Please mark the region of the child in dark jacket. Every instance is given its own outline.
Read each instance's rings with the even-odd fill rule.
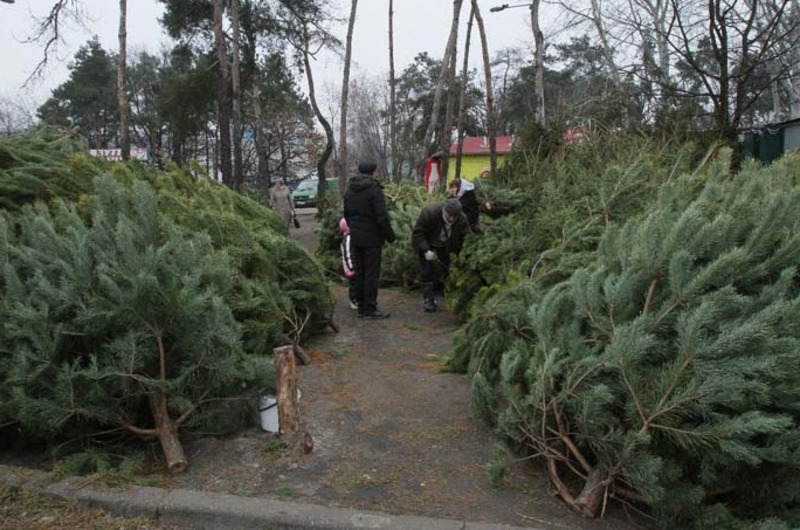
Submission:
[[[340,218],[339,227],[343,235],[342,242],[340,246],[340,250],[342,258],[343,271],[349,282],[349,297],[351,309],[358,309],[358,305],[355,290],[355,270],[350,241],[351,238],[348,224],[345,218]]]

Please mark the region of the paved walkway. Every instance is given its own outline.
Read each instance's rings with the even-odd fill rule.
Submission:
[[[485,466],[496,454],[499,438],[471,421],[469,410],[470,381],[463,374],[441,373],[442,357],[449,351],[458,324],[449,312],[423,313],[419,294],[381,289],[378,304],[393,315],[384,321],[363,321],[349,308],[344,287],[336,287],[336,319],[341,333],[327,332],[305,345],[314,363],[298,368],[303,419],[314,440],[314,452],[301,456],[285,455],[276,436],[254,429],[228,439],[185,440],[190,466],[185,474],[164,479],[161,489],[137,488],[121,493],[96,492],[84,487],[73,489],[57,484],[51,495],[80,499],[88,505],[99,505],[119,514],[158,516],[161,520],[197,528],[499,528],[503,525],[543,529],[628,530],[639,528],[616,504],[611,506],[605,520],[589,520],[576,515],[554,496],[539,462],[514,461],[507,479],[497,486],[491,485]],[[316,245],[316,224],[311,211],[300,212],[301,229],[293,232],[308,248]]]
[[[304,345],[315,361],[298,369],[304,419],[315,443],[312,454],[291,459],[269,450],[275,440],[259,431],[225,441],[207,440],[195,447],[188,474],[168,481],[171,487],[189,487],[252,496],[280,496],[286,499],[360,510],[545,528],[574,529],[636,529],[624,513],[613,511],[604,521],[587,520],[571,512],[554,495],[539,462],[514,462],[508,479],[498,486],[491,485],[485,465],[496,455],[499,439],[472,421],[469,410],[470,382],[463,374],[441,373],[442,357],[449,352],[458,323],[449,312],[423,313],[420,295],[381,289],[378,306],[392,313],[391,319],[379,321],[360,320],[349,307],[344,287],[337,287],[335,318],[341,333],[329,332]],[[301,210],[301,230],[292,232],[308,247],[316,246],[314,213]]]

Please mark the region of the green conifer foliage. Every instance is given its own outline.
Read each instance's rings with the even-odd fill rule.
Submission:
[[[511,288],[527,277],[546,278],[551,284],[561,281],[577,268],[589,263],[601,237],[610,227],[639,214],[652,202],[661,183],[687,169],[693,149],[691,145],[658,147],[651,140],[627,135],[608,134],[592,137],[585,143],[560,150],[546,159],[537,158],[536,143],[532,149],[523,142],[522,148],[514,153],[510,166],[500,174],[497,182],[481,186],[482,202],[488,201],[495,206],[481,217],[486,229],[482,236],[468,238],[463,251],[453,265],[447,288],[448,303],[459,317],[468,318],[500,289]]]
[[[87,164],[71,164],[69,156],[87,157],[80,154],[87,146],[86,140],[78,135],[49,128],[45,128],[33,134],[8,138],[0,142],[0,209],[18,211],[25,204],[38,200],[50,201],[57,197],[76,201],[81,193],[88,193],[92,191],[91,178],[99,173],[99,169],[104,163],[95,159]]]
[[[273,211],[209,179],[196,179],[179,170],[157,174],[154,181],[159,197],[159,210],[187,231],[208,233],[214,246],[227,251],[236,270],[233,308],[235,316],[244,326],[244,340],[247,351],[255,353],[271,353],[273,348],[286,342],[286,335],[292,335],[300,331],[301,326],[306,335],[319,328],[322,322],[330,319],[333,305],[321,268],[296,241],[289,237],[283,220]]]
[[[81,216],[88,215],[93,194],[93,180],[101,175],[110,174],[127,188],[132,188],[135,182],[144,181],[153,185],[157,191],[159,212],[189,233],[207,232],[215,248],[225,250],[236,270],[231,304],[236,318],[243,326],[244,346],[249,353],[270,354],[273,348],[294,339],[301,327],[304,334],[313,333],[332,314],[332,301],[320,267],[288,234],[282,219],[272,210],[208,178],[195,176],[174,167],[162,172],[148,165],[111,163],[89,157],[83,151],[87,144],[80,136],[48,127],[30,135],[0,140],[0,210],[18,211],[25,205],[38,200],[50,203],[56,200],[77,202]]]
[[[464,342],[473,344],[469,365],[473,372],[498,385],[508,403],[495,417],[501,431],[522,448],[543,458],[559,495],[573,508],[589,516],[599,516],[607,496],[649,506],[665,528],[787,528],[800,526],[800,237],[800,157],[787,158],[768,168],[749,166],[731,177],[725,151],[704,174],[673,179],[661,187],[657,202],[642,216],[609,230],[602,239],[594,261],[553,286],[542,280],[525,281],[518,295],[511,291],[465,328]],[[490,385],[475,385],[478,393],[492,392]],[[576,477],[585,484],[579,492],[573,488]],[[476,395],[477,402],[486,403],[488,397]]]
[[[224,432],[252,418],[252,394],[267,385],[273,369],[266,357],[246,355],[242,345],[242,331],[230,308],[234,270],[226,253],[216,249],[206,233],[189,234],[159,215],[154,188],[139,180],[129,192],[110,178],[97,179],[90,219],[84,222],[74,206],[61,201],[52,212],[41,204],[24,208],[20,216],[0,218],[0,251],[3,267],[0,282],[0,380],[1,414],[16,421],[26,433],[43,438],[82,435],[115,429],[160,440],[169,470],[180,471],[187,466],[178,431],[202,427],[204,431]]]

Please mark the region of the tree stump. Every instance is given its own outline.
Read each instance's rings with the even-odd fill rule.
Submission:
[[[274,361],[276,373],[276,396],[278,411],[280,435],[291,438],[299,429],[299,412],[297,398],[297,380],[294,347],[290,345],[279,347],[274,350]]]

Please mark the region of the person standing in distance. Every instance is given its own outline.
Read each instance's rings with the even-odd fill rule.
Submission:
[[[449,271],[449,253],[458,254],[462,248],[466,235],[472,233],[467,217],[463,212],[461,203],[458,199],[452,198],[444,202],[431,204],[423,208],[418,217],[412,232],[412,245],[419,258],[422,278],[424,302],[423,307],[426,312],[434,312],[437,308],[437,303],[435,297],[435,283],[437,279],[445,280]]]
[[[355,264],[355,291],[359,317],[373,319],[389,318],[390,314],[377,309],[378,283],[380,275],[382,245],[394,242],[396,237],[391,225],[382,189],[378,180],[374,175],[377,166],[374,161],[363,160],[358,163],[359,176],[351,178],[344,199],[344,217],[350,229],[351,249]]]
[[[296,213],[291,193],[288,187],[284,184],[282,180],[277,179],[270,193],[270,202],[273,207],[284,219],[286,223],[287,229],[290,228],[293,219]]]

